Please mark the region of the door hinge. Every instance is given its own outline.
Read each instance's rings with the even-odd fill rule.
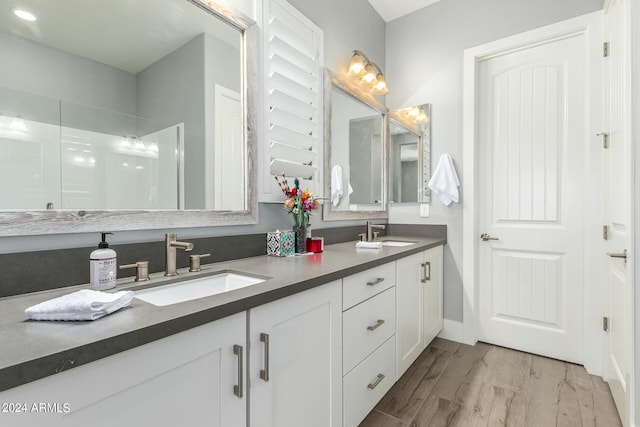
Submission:
[[[609,42],[604,42],[603,45],[603,57],[608,57],[609,55]]]
[[[603,240],[608,240],[609,232],[609,226],[607,225],[603,225],[603,231],[602,236]]]
[[[605,316],[603,318],[603,331],[608,332],[609,330],[609,318]]]
[[[605,132],[601,132],[601,133],[596,134],[596,136],[602,136],[603,138],[603,147],[604,149],[608,149],[609,147],[609,133]]]

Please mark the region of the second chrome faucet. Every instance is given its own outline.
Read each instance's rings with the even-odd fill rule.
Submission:
[[[167,233],[165,236],[165,276],[173,276],[177,275],[176,266],[176,249],[182,249],[186,251],[191,251],[193,248],[193,243],[177,241],[177,233]]]

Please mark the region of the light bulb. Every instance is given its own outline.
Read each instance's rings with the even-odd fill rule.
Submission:
[[[373,67],[372,65],[368,64],[365,68],[365,74],[362,78],[363,81],[367,84],[373,84],[376,78],[376,71]]]
[[[373,87],[373,93],[376,95],[383,95],[389,92],[388,91],[388,90],[384,76],[380,73],[378,73],[376,77],[376,81]]]
[[[351,74],[355,76],[361,76],[365,71],[365,65],[362,57],[357,54],[354,54],[351,59],[351,62],[349,68],[349,74]]]

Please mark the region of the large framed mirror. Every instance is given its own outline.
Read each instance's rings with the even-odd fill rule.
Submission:
[[[257,203],[253,173],[257,159],[254,133],[258,28],[250,18],[225,6],[205,0],[109,0],[66,0],[60,3],[25,0],[0,10],[0,139],[0,176],[5,184],[0,187],[0,234],[16,235],[192,227],[257,223]],[[16,16],[18,9],[32,14],[27,21]]]
[[[323,206],[323,219],[328,220],[388,218],[387,190],[388,152],[387,146],[388,132],[386,116],[389,111],[372,96],[353,84],[347,79],[327,70],[326,74],[325,93],[325,194],[328,199]]]
[[[430,191],[427,186],[431,176],[431,104],[422,104],[389,112],[389,199],[391,204],[430,203]]]

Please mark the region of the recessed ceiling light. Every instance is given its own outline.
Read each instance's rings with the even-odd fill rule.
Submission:
[[[37,17],[33,14],[27,11],[20,9],[13,9],[13,13],[18,17],[24,20],[32,22],[37,20]]]

